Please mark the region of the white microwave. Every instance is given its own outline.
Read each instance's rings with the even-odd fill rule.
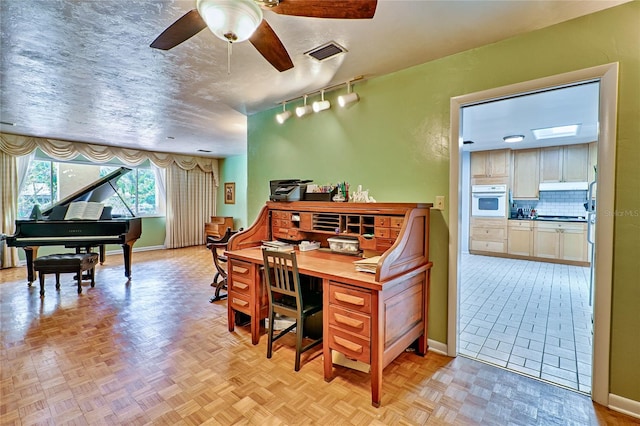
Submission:
[[[506,185],[472,185],[471,214],[475,217],[506,217],[507,205],[507,190]]]

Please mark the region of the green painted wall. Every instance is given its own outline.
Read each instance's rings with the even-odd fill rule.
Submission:
[[[640,247],[640,176],[637,166],[640,162],[640,8],[640,2],[633,2],[571,21],[356,84],[355,88],[362,100],[348,109],[338,109],[335,100],[337,91],[325,96],[336,105],[329,111],[301,119],[291,119],[281,126],[275,123],[274,115],[281,110],[277,108],[248,117],[248,183],[247,198],[248,220],[253,221],[269,195],[268,181],[272,179],[295,178],[313,179],[317,183],[347,180],[354,187],[360,183],[379,201],[434,201],[435,195],[448,195],[449,151],[449,105],[451,97],[613,62],[620,62],[616,187],[616,205],[611,362],[611,393],[640,402],[640,316],[636,314],[640,301],[640,264],[637,260]],[[432,211],[431,248],[433,268],[429,321],[429,337],[446,343],[447,311],[448,211]]]
[[[251,224],[247,220],[247,155],[235,156],[219,160],[219,165],[220,181],[217,196],[216,214],[219,216],[230,216],[234,218],[234,223],[235,229],[246,228]],[[224,191],[224,182],[235,182],[236,187],[235,204],[225,204]]]

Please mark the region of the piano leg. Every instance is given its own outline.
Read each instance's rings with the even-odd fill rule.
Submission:
[[[99,246],[99,262],[101,265],[104,264],[106,251],[105,249],[105,245],[103,244]]]
[[[123,252],[124,256],[125,276],[130,279],[131,277],[131,259],[132,247],[136,240],[131,241],[127,242],[124,244],[122,244]]]
[[[25,253],[27,268],[28,278],[27,276],[28,282],[28,286],[32,286],[31,285],[33,281],[34,283],[36,274],[35,273],[33,261],[36,257],[37,259],[38,246],[31,246],[29,247],[23,247]]]

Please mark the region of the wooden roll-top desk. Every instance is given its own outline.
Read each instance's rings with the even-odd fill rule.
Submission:
[[[326,381],[331,381],[333,373],[332,351],[340,352],[347,357],[371,365],[372,405],[380,406],[383,369],[417,340],[417,353],[424,355],[428,348],[427,339],[430,272],[432,264],[429,260],[429,215],[432,204],[422,203],[350,203],[302,202],[267,202],[253,225],[230,239],[227,254],[229,260],[228,303],[228,331],[234,330],[236,312],[241,312],[251,317],[251,336],[253,344],[257,344],[260,337],[260,326],[268,314],[268,299],[261,272],[263,260],[260,248],[263,240],[302,241],[320,241],[321,250],[297,251],[299,273],[323,279],[323,336],[324,376]],[[359,257],[330,252],[327,239],[338,235],[358,238],[360,249],[370,256],[381,255],[374,273],[356,272],[353,262]]]

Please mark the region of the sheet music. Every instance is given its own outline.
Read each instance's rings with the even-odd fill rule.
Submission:
[[[104,208],[104,204],[96,202],[79,201],[70,203],[65,216],[63,220],[98,220],[101,216],[102,212]]]

